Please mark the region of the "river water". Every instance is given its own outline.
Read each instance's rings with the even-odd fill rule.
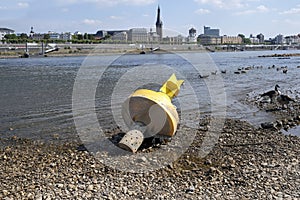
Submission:
[[[226,103],[226,116],[248,121],[257,126],[262,122],[275,120],[275,116],[243,102],[245,98],[257,95],[273,88],[277,83],[285,93],[289,92],[292,97],[299,98],[300,94],[300,69],[296,67],[300,64],[300,57],[291,57],[290,59],[264,58],[257,57],[261,55],[288,53],[299,53],[299,51],[257,51],[255,52],[219,52],[206,54],[202,53],[162,54],[128,55],[116,56],[64,57],[42,57],[23,59],[0,59],[0,131],[1,137],[8,137],[15,136],[40,140],[54,140],[55,133],[62,141],[71,140],[77,137],[73,118],[72,101],[75,79],[79,71],[83,66],[90,71],[86,74],[81,74],[80,80],[93,81],[98,81],[95,93],[95,109],[99,122],[105,129],[115,124],[112,107],[120,105],[136,87],[143,88],[158,89],[163,80],[174,72],[181,78],[185,79],[186,83],[182,88],[178,97],[180,101],[180,95],[189,99],[191,94],[195,94],[198,101],[197,105],[191,102],[187,109],[199,109],[202,115],[208,115],[219,112],[219,106],[213,106],[212,95],[222,98],[227,97],[222,101]],[[235,74],[238,68],[256,66],[244,74]],[[226,93],[222,94],[216,93],[211,85],[219,87]],[[276,68],[288,66],[288,73],[284,74],[281,70],[277,71]],[[174,99],[174,103],[179,108],[186,106]],[[204,75],[206,74],[210,76],[203,79],[199,78],[199,74]],[[293,134],[300,135],[297,129]],[[227,70],[223,75],[220,70]],[[274,64],[275,68],[268,69]],[[216,69],[217,75],[212,74]],[[124,87],[128,85],[133,85],[133,87]],[[116,88],[120,88],[119,93]]]

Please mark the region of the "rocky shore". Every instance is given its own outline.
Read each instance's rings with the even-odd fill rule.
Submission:
[[[25,139],[13,138],[0,140],[1,147],[0,154],[0,199],[129,199],[300,199],[300,137],[282,134],[280,130],[256,128],[246,122],[232,119],[226,119],[222,132],[217,143],[204,159],[197,156],[210,118],[205,118],[200,123],[201,127],[197,132],[196,137],[189,148],[178,160],[167,166],[156,171],[144,173],[134,173],[124,172],[105,166],[96,159],[78,142],[73,142],[61,144],[42,143]],[[138,155],[146,152],[139,151]]]
[[[299,57],[300,55],[299,53],[289,53],[285,54],[278,54],[264,55],[258,57],[275,57],[282,58],[295,57]]]

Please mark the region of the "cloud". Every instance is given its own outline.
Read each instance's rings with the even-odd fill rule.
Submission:
[[[229,9],[242,8],[247,6],[246,1],[240,0],[193,0],[196,2],[200,4],[206,4],[214,6],[218,8],[225,9]]]
[[[111,18],[109,19],[118,20],[122,19],[122,17],[118,16],[113,16],[115,15],[109,17]]]
[[[269,10],[266,6],[262,5],[261,5],[257,7],[257,12],[268,12]]]
[[[234,15],[248,15],[260,13],[265,13],[270,11],[270,9],[263,5],[259,5],[261,6],[256,7],[256,9],[245,10],[243,11],[234,13]]]
[[[300,6],[299,4],[297,8],[292,8],[289,10],[285,10],[287,11],[280,12],[280,14],[300,14]]]
[[[199,9],[195,11],[195,13],[200,15],[207,14],[211,13],[210,10],[204,9]]]
[[[69,9],[68,8],[64,8],[60,10],[64,13],[70,12],[69,11]]]
[[[152,4],[156,2],[156,0],[116,0],[116,1],[127,4],[136,5],[147,5]]]
[[[122,4],[123,5],[131,5],[140,6],[147,5],[151,4],[156,3],[157,0],[56,0],[56,4],[57,3],[61,5],[77,4],[82,3],[92,3],[98,5],[102,6],[100,7],[114,6]]]
[[[102,6],[113,6],[121,4],[126,5],[131,5],[140,6],[152,4],[156,2],[156,0],[83,0],[83,1],[91,3],[95,3]]]
[[[18,2],[17,5],[19,8],[28,8],[29,6],[30,5],[26,2]]]
[[[80,2],[79,0],[54,0],[55,3],[59,5],[63,5],[76,4]]]
[[[300,24],[300,22],[297,20],[285,19],[284,22],[293,26],[299,26]]]
[[[93,19],[84,19],[82,23],[86,25],[98,25],[102,24],[102,21]]]
[[[0,6],[0,10],[7,10],[9,9],[5,6]]]

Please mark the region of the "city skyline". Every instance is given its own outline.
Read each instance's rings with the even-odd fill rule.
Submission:
[[[274,37],[279,34],[286,35],[292,35],[300,33],[300,23],[297,19],[300,15],[300,2],[295,0],[290,0],[288,4],[281,1],[257,0],[189,0],[185,1],[157,0],[112,0],[108,1],[104,0],[58,0],[48,1],[26,0],[2,0],[0,7],[0,26],[15,30],[18,33],[24,32],[29,33],[31,25],[36,32],[46,32],[50,31],[63,32],[73,32],[78,31],[83,32],[94,33],[99,30],[127,29],[136,27],[155,28],[156,14],[158,4],[161,9],[161,18],[164,24],[164,36],[169,35],[188,35],[188,30],[193,27],[197,30],[197,34],[203,33],[203,26],[207,26],[220,29],[222,35],[234,35],[243,34],[247,36],[251,34],[256,35],[260,33],[264,34],[266,38]]]

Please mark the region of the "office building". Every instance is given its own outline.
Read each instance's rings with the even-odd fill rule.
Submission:
[[[238,36],[221,36],[221,44],[241,44],[242,42],[242,38]]]
[[[14,30],[6,28],[0,28],[0,40],[3,40],[5,35],[9,34],[13,34],[16,32]]]
[[[259,38],[259,43],[264,43],[264,39],[265,41],[264,36],[261,32],[260,34],[257,35],[258,40]]]
[[[147,29],[145,28],[133,28],[128,31],[128,41],[133,42],[148,42],[148,36]]]
[[[220,35],[220,30],[218,29],[212,29],[209,27],[204,26],[204,35],[207,36],[219,37]]]
[[[128,38],[128,35],[126,31],[122,31],[124,32],[117,32],[110,38],[114,41],[125,42],[127,42]]]

